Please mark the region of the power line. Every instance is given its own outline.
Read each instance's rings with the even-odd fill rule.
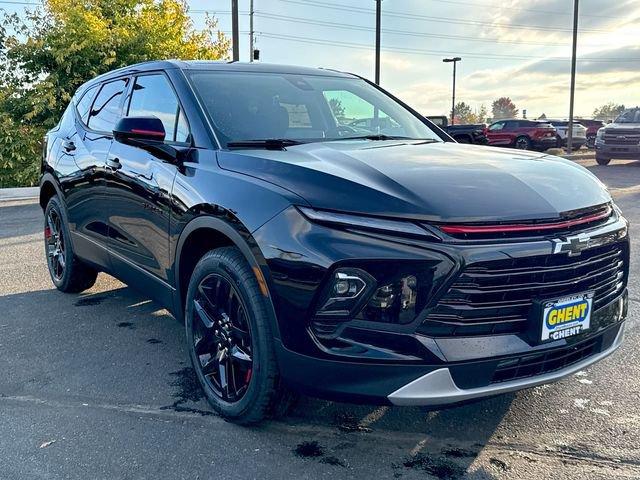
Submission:
[[[556,61],[566,62],[568,58],[558,57],[552,57],[521,55],[493,54],[480,54],[472,52],[450,51],[427,50],[407,47],[396,47],[382,46],[383,50],[405,53],[410,53],[433,56],[438,56],[455,54],[463,55],[470,58],[487,59],[525,60]],[[333,46],[339,46],[350,48],[369,50],[373,49],[370,45],[340,41],[304,37],[282,34],[277,34],[266,32],[259,32],[264,37],[313,44]],[[633,63],[640,62],[640,58],[620,59],[622,58],[603,58],[593,59],[583,58],[577,60],[583,62],[606,63],[612,62],[615,63]]]
[[[447,17],[441,17],[416,14],[411,14],[389,11],[385,11],[385,16],[390,17],[441,23],[446,23],[471,26],[481,26],[498,27],[512,29],[524,29],[552,32],[556,31],[563,32],[572,32],[572,29],[537,25],[519,24],[509,24],[494,22],[455,19]],[[332,3],[315,0],[278,0],[282,2],[307,6],[357,13],[375,14],[375,9],[353,7]],[[596,29],[583,29],[582,32],[597,33],[611,33],[607,31]]]
[[[389,29],[382,29],[382,33],[414,37],[431,38],[472,41],[477,42],[537,46],[544,46],[567,47],[566,43],[553,43],[503,40],[488,38],[480,38],[469,36],[425,33],[412,31]],[[327,21],[309,19],[269,13],[267,12],[256,12],[254,15],[267,19],[322,26],[350,30],[366,31],[369,32],[374,31],[374,27],[369,27],[351,24],[345,24]]]
[[[431,1],[440,3],[487,8],[491,8],[499,10],[505,10],[522,11],[540,14],[551,15],[558,15],[571,16],[572,12],[547,11],[530,8],[512,7],[503,6],[498,4],[493,4],[476,2],[472,3],[459,0],[431,0]],[[583,13],[579,15],[583,17],[604,18],[617,19],[620,17],[591,14],[585,14]]]

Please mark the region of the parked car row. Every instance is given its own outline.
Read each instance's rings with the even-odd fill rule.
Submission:
[[[449,125],[447,117],[443,116],[427,116],[428,119],[447,133],[459,143],[466,143],[508,147],[526,150],[544,150],[555,147],[560,148],[567,146],[569,125],[568,120],[544,119],[533,120],[523,119],[501,119],[489,125],[485,124],[467,124]],[[602,120],[580,118],[573,122],[572,141],[572,149],[577,150],[584,146],[590,149],[596,148],[596,142],[599,130],[606,126]],[[603,153],[602,158],[606,158]]]

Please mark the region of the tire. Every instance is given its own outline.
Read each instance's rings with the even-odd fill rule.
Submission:
[[[611,158],[600,156],[602,155],[596,155],[596,160],[599,165],[603,165],[603,166],[607,165],[611,162]]]
[[[286,412],[286,407],[293,398],[288,391],[282,386],[275,356],[272,329],[268,315],[267,305],[254,273],[241,252],[236,247],[224,247],[209,252],[200,259],[191,277],[186,298],[185,319],[187,346],[192,364],[205,395],[212,408],[227,420],[244,425],[257,423],[266,418]]]
[[[83,262],[76,256],[71,242],[66,213],[62,204],[56,194],[49,201],[45,209],[44,234],[45,253],[50,276],[57,289],[66,293],[79,293],[93,286],[97,277],[97,271]]]
[[[562,148],[564,145],[563,139],[558,135],[556,135],[556,148]]]
[[[514,142],[514,148],[524,150],[530,150],[532,145],[531,146],[531,141],[528,137],[524,136],[521,136],[516,138]]]

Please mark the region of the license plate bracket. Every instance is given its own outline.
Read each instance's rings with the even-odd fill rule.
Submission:
[[[532,312],[537,321],[531,322],[535,326],[530,332],[530,337],[538,343],[545,343],[575,336],[588,331],[591,327],[591,317],[595,292],[589,291],[550,299],[539,300]]]

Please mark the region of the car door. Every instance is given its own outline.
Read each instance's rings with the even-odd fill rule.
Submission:
[[[107,156],[112,142],[112,127],[121,114],[123,95],[129,79],[121,78],[92,86],[85,90],[76,104],[75,128],[61,143],[59,151],[60,159],[57,164],[66,202],[69,225],[76,254],[80,257],[108,269],[107,237],[108,231],[105,204],[105,176]]]
[[[117,274],[128,283],[146,286],[145,291],[151,292],[154,298],[165,304],[170,303],[170,281],[169,226],[171,211],[171,193],[173,182],[178,170],[176,164],[142,148],[114,141],[110,151],[108,161],[111,166],[106,178],[106,192],[108,197],[109,249],[112,265]],[[165,143],[177,148],[189,146],[191,138],[187,122],[175,92],[167,76],[161,72],[137,76],[133,81],[125,106],[126,117],[155,116],[162,120],[166,132]]]
[[[487,136],[489,140],[490,145],[507,145],[510,143],[510,139],[509,135],[504,131],[507,121],[499,121],[490,125],[487,132]]]

